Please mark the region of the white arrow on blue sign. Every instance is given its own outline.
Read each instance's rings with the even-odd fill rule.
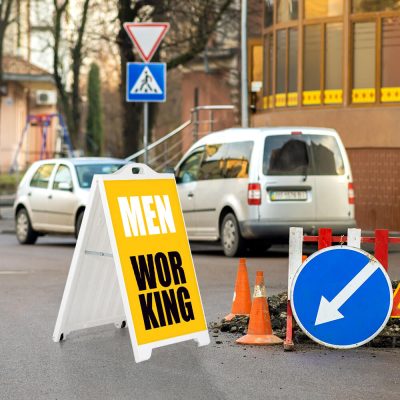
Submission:
[[[320,344],[336,348],[351,348],[361,346],[374,338],[384,327],[389,319],[392,307],[393,297],[391,282],[386,272],[380,263],[373,257],[363,250],[346,246],[334,246],[316,252],[305,261],[297,272],[293,280],[291,291],[292,306],[294,317],[299,325],[307,335]]]
[[[126,97],[128,102],[165,102],[166,98],[166,63],[127,63]]]

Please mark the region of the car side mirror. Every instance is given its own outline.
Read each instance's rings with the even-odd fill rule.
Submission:
[[[70,191],[72,192],[73,188],[72,184],[68,182],[60,182],[58,186],[58,188],[59,190]]]

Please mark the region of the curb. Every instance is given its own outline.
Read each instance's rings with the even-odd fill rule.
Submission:
[[[4,230],[0,230],[0,234],[15,234],[16,232],[15,230],[11,229],[2,229]]]

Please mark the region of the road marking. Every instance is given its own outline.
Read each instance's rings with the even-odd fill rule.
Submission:
[[[0,275],[18,275],[29,274],[29,271],[0,271]]]
[[[317,315],[315,322],[315,326],[344,318],[344,315],[339,312],[339,308],[343,306],[350,298],[372,275],[379,268],[379,264],[376,260],[372,259],[349,283],[338,293],[334,299],[329,302],[323,295],[321,299]]]

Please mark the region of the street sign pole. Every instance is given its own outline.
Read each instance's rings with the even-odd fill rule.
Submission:
[[[125,23],[124,28],[129,36],[144,62],[145,63],[127,63],[126,100],[129,102],[143,102],[143,133],[144,163],[148,165],[149,117],[149,102],[166,102],[166,63],[152,63],[150,62],[160,43],[169,29],[169,23]]]
[[[144,164],[146,164],[147,166],[148,160],[148,107],[149,103],[148,102],[144,102],[143,104],[144,120],[144,127],[143,146],[145,151],[144,154]]]

